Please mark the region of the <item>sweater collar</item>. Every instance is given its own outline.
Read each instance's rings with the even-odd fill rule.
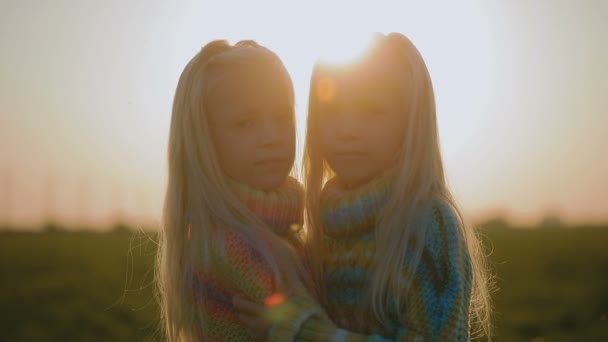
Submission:
[[[228,182],[231,188],[237,196],[247,207],[251,211],[263,222],[269,226],[275,233],[282,235],[299,230],[302,226],[303,222],[303,216],[304,202],[303,189],[299,182],[293,177],[287,177],[286,181],[278,188],[270,191],[265,191],[254,188],[230,178]]]
[[[353,238],[373,232],[374,228],[381,213],[390,196],[392,186],[394,182],[394,170],[389,170],[367,183],[354,189],[345,189],[335,177],[328,181],[324,187],[320,197],[321,217],[325,233],[327,235],[334,238]]]

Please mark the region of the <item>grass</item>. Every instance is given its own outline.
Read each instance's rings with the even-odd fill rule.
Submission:
[[[499,340],[508,341],[528,341],[533,339],[549,341],[599,341],[608,339],[608,228],[596,228],[566,229],[553,229],[547,228],[531,230],[498,229],[487,232],[487,240],[493,247],[491,259],[495,269],[499,291],[495,293],[496,323]]]
[[[155,340],[159,313],[154,295],[153,276],[153,266],[155,245],[141,234],[121,233],[83,233],[48,232],[44,233],[0,233],[0,306],[2,310],[0,325],[3,337],[8,341],[128,341]]]
[[[41,233],[0,232],[0,326],[3,341],[159,341],[159,315],[154,289],[153,265],[156,247],[153,235],[120,230],[111,233],[65,232],[56,229]],[[496,337],[497,341],[608,341],[608,227],[587,227],[578,229],[553,228],[525,229],[488,228],[484,230],[485,242],[492,249],[491,260],[496,276],[498,291],[494,293]]]

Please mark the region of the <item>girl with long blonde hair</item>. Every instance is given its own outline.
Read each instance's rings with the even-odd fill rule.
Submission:
[[[433,88],[428,70],[419,52],[409,39],[400,34],[377,35],[372,48],[358,61],[350,65],[316,64],[311,79],[304,163],[307,219],[307,254],[324,312],[313,315],[300,325],[296,340],[313,341],[466,341],[475,336],[490,336],[489,278],[484,254],[474,230],[465,223],[446,181],[441,155]],[[269,309],[237,298],[237,306],[243,313],[251,330],[259,335],[264,325],[248,323]],[[281,320],[268,320],[267,328],[271,330],[291,323]],[[303,291],[297,296],[316,302]]]
[[[255,301],[276,301],[289,293],[284,274],[289,273],[306,283],[308,278],[300,261],[301,247],[298,231],[303,222],[303,191],[298,181],[291,176],[295,153],[295,109],[293,85],[289,74],[276,54],[252,41],[242,41],[232,46],[221,39],[205,45],[185,67],[178,82],[173,105],[168,150],[168,178],[157,266],[157,279],[166,338],[171,341],[247,341],[251,339],[232,304],[232,297],[236,295]]]

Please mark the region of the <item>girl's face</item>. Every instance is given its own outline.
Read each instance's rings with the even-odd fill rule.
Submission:
[[[283,184],[293,165],[295,153],[295,133],[293,100],[286,80],[274,71],[246,68],[241,68],[236,70],[230,70],[211,90],[208,97],[207,112],[216,151],[222,170],[229,176],[252,187],[263,190],[271,190]]]
[[[351,71],[347,73],[336,73],[323,78],[321,82],[335,84],[335,96],[329,99],[326,93],[318,98],[317,124],[321,153],[343,186],[350,188],[357,187],[366,183],[394,164],[397,158],[404,135],[405,127],[405,101],[402,90],[397,89],[391,80],[390,69],[385,66],[366,66],[358,70],[356,74]]]

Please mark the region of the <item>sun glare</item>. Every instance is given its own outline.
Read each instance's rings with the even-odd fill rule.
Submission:
[[[317,93],[317,97],[323,102],[329,102],[335,97],[336,93],[336,84],[333,78],[327,77],[322,77],[318,82]]]
[[[346,66],[356,62],[365,56],[370,49],[372,45],[373,34],[369,33],[365,34],[354,34],[348,35],[330,34],[325,31],[315,41],[316,43],[314,49],[317,53],[318,61],[329,64]],[[322,102],[328,102],[335,98],[337,89],[336,81],[329,77],[324,77],[318,80],[316,95]]]
[[[316,50],[321,61],[332,63],[346,64],[354,62],[363,56],[371,45],[373,35],[370,33],[363,36],[359,35],[340,36],[334,35],[324,35],[319,41],[319,45]]]

